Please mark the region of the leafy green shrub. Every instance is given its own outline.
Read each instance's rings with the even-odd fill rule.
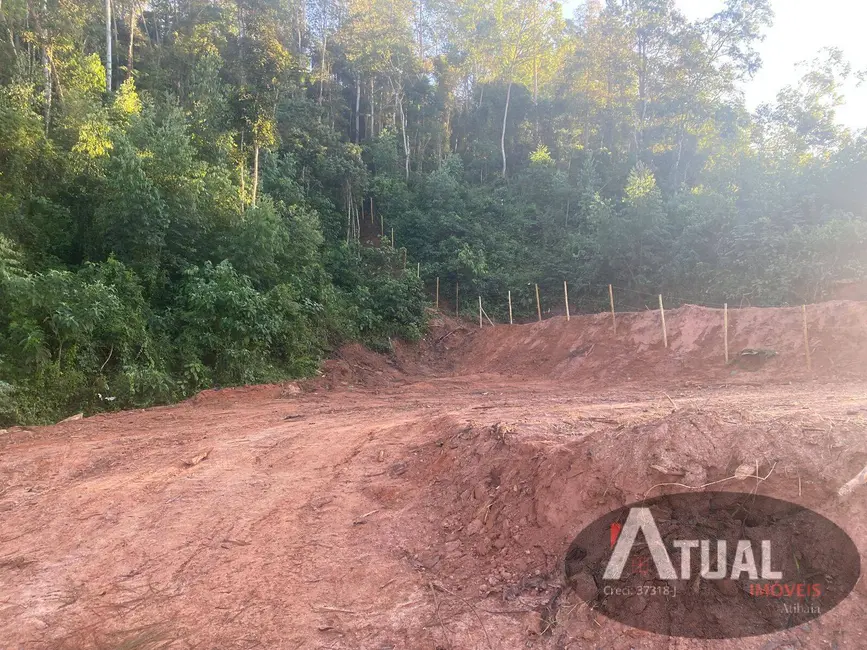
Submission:
[[[327,339],[327,331],[323,323],[326,311],[322,304],[308,297],[302,297],[300,289],[290,284],[281,284],[270,290],[266,295],[268,307],[278,319],[279,324],[271,346],[271,353],[276,363],[280,365],[283,374],[294,377],[312,375],[318,367]]]
[[[138,384],[131,388],[126,374],[141,374],[145,368],[157,366],[157,357],[148,321],[148,311],[138,279],[121,262],[111,259],[103,264],[88,264],[76,273],[56,270],[34,275],[24,274],[0,276],[6,327],[0,332],[0,368],[13,384],[12,398],[17,419],[43,421],[64,416],[71,411],[120,407],[169,399],[173,392],[170,384],[157,391],[149,389],[145,396],[137,392]]]
[[[187,390],[198,390],[214,384],[226,386],[268,380],[276,375],[270,357],[271,348],[281,329],[282,320],[266,297],[254,288],[249,278],[238,273],[227,260],[215,265],[208,262],[200,267],[190,267],[185,271],[174,304],[167,317],[170,337],[174,342],[176,361],[181,368],[181,379]]]
[[[412,274],[405,272],[395,277],[386,275],[373,278],[370,284],[370,308],[375,316],[377,324],[375,330],[376,334],[416,341],[420,338],[424,327],[424,307],[426,298],[419,280]]]
[[[334,282],[343,295],[344,305],[342,309],[351,315],[351,338],[357,338],[369,345],[377,346],[377,342],[394,336],[416,341],[425,327],[425,295],[422,284],[415,274],[403,268],[403,253],[392,248],[383,240],[381,247],[359,248],[343,246],[331,257],[331,269]]]

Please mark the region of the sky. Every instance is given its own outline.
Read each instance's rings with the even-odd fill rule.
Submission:
[[[839,47],[852,65],[853,76],[843,90],[847,103],[838,109],[837,117],[840,122],[855,129],[867,127],[867,83],[857,88],[853,72],[867,69],[867,3],[862,0],[771,0],[775,15],[774,24],[766,33],[766,39],[757,45],[763,61],[762,68],[751,81],[745,83],[743,88],[748,108],[754,109],[763,102],[772,102],[778,90],[786,85],[795,83],[801,76],[796,68],[798,62],[813,59],[822,47]],[[674,0],[687,17],[696,20],[711,16],[722,8],[724,0]],[[570,17],[575,6],[581,4],[580,0],[564,0],[564,10]]]

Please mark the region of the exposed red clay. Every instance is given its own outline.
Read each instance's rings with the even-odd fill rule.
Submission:
[[[811,507],[844,528],[862,552],[867,548],[866,489],[840,501],[835,491],[867,463],[867,303],[835,302],[807,307],[813,373],[806,372],[801,308],[730,310],[730,366],[723,362],[722,311],[689,306],[666,312],[670,348],[663,348],[658,312],[618,314],[616,336],[608,314],[552,319],[536,324],[483,328],[439,317],[420,345],[397,344],[390,358],[350,345],[325,365],[323,377],[298,384],[207,391],[177,406],[95,416],[50,427],[12,428],[0,436],[0,648],[179,648],[509,649],[513,648],[714,649],[866,648],[867,587],[862,579],[842,605],[806,626],[763,637],[722,641],[671,639],[630,628],[598,615],[582,603],[564,573],[564,556],[577,531],[606,511],[651,493],[727,479],[743,464],[755,465],[758,477],[724,482],[726,489],[759,492]],[[739,356],[746,347],[776,352]]]

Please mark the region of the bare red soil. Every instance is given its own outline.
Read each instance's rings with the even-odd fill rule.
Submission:
[[[575,534],[598,515],[648,494],[693,488],[733,476],[740,465],[755,465],[759,478],[723,481],[725,489],[759,492],[811,507],[844,528],[863,553],[867,546],[867,487],[842,501],[835,492],[867,463],[867,303],[837,302],[808,307],[812,373],[806,370],[801,309],[730,310],[730,365],[723,362],[722,312],[690,306],[666,313],[670,348],[663,348],[658,312],[618,314],[616,336],[608,314],[551,319],[538,324],[483,329],[437,317],[426,340],[385,357],[351,345],[325,365],[323,376],[305,383],[208,391],[178,406],[102,415],[42,428],[12,428],[0,436],[0,648],[321,648],[494,649],[529,648],[742,648],[760,650],[867,647],[862,623],[867,612],[867,587],[862,579],[842,605],[807,625],[771,635],[727,641],[701,641],[663,637],[615,623],[584,605],[564,573],[564,557]],[[744,348],[776,352],[740,356]]]

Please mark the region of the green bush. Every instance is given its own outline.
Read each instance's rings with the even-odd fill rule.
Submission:
[[[332,255],[331,268],[335,284],[342,295],[342,310],[351,314],[351,330],[346,338],[356,338],[373,347],[382,347],[382,342],[392,337],[418,340],[425,326],[425,314],[424,307],[426,298],[422,284],[415,273],[403,268],[403,253],[394,249],[383,240],[379,247],[362,248],[343,246]]]
[[[181,368],[181,380],[187,390],[198,390],[215,384],[224,386],[265,381],[276,376],[270,353],[282,325],[280,316],[264,295],[256,290],[248,277],[238,274],[227,260],[215,265],[209,263],[186,270],[173,306],[167,316],[168,331],[173,343],[176,366]]]
[[[32,275],[22,269],[20,255],[6,238],[0,240],[0,424],[55,421],[79,410],[90,412],[166,402],[208,387],[268,382],[313,374],[328,347],[354,338],[379,345],[393,336],[417,339],[422,327],[423,297],[418,279],[401,271],[382,275],[382,265],[394,263],[395,254],[366,256],[346,255],[343,269],[356,285],[350,289],[337,289],[328,284],[313,288],[296,277],[261,292],[227,261],[187,268],[167,309],[153,312],[141,282],[134,272],[113,258],[98,264],[86,264],[76,272],[53,270]]]
[[[152,385],[144,391],[140,382],[130,383],[128,376],[142,375],[147,368],[159,370],[157,353],[148,320],[149,314],[138,278],[120,262],[111,259],[104,263],[86,265],[77,272],[51,270],[41,274],[0,275],[5,321],[0,337],[0,366],[4,377],[12,380],[11,400],[14,406],[6,409],[18,414],[13,419],[40,421],[55,419],[73,411],[128,406],[170,399],[173,393],[171,385],[166,383],[157,391]]]

